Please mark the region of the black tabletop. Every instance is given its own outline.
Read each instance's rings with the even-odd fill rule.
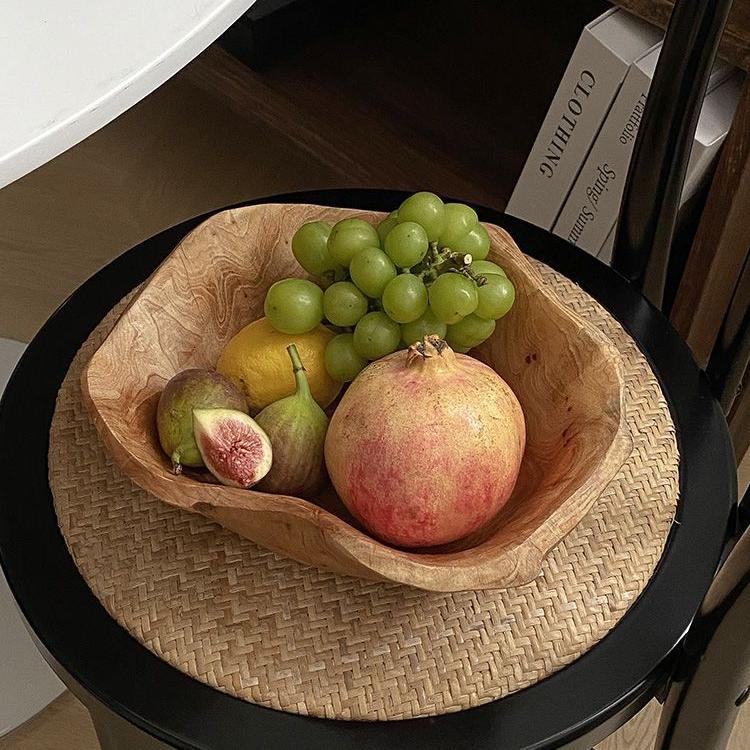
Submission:
[[[26,620],[43,652],[61,675],[143,730],[177,748],[211,750],[244,748],[347,749],[547,748],[575,741],[594,743],[597,725],[613,726],[625,720],[649,700],[670,668],[670,658],[690,624],[717,567],[736,502],[736,473],[725,421],[689,351],[663,317],[614,271],[567,243],[517,219],[477,206],[480,218],[507,228],[524,251],[568,276],[604,305],[633,337],[654,368],[670,406],[681,456],[679,508],[663,559],[645,591],[612,632],[580,659],[536,685],[482,707],[432,718],[370,723],[323,720],[284,713],[246,703],[199,683],[158,659],[112,620],[79,576],[59,531],[47,479],[48,434],[58,389],[76,351],[115,303],[146,278],[188,231],[208,216],[197,217],[165,231],[124,253],[79,288],[54,314],[31,343],[10,380],[0,406],[0,562]],[[334,190],[283,195],[259,201],[303,202],[390,211],[406,196],[399,192],[366,190]]]

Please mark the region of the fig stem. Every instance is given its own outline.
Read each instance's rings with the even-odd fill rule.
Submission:
[[[294,375],[296,383],[297,394],[310,398],[311,394],[304,366],[302,362],[295,344],[293,343],[286,348],[292,362]]]
[[[178,475],[182,473],[182,466],[180,461],[181,457],[179,450],[175,450],[171,456],[173,474]]]

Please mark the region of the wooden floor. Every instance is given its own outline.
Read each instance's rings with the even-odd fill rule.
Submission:
[[[10,734],[0,740],[1,750],[99,750],[99,745],[87,710],[71,693],[65,692],[43,711]]]
[[[40,714],[11,734],[0,740],[0,750],[99,750],[99,745],[87,710],[69,693],[65,693]],[[637,716],[613,735],[597,746],[597,750],[652,750],[660,707],[654,700]],[[750,745],[750,704],[747,705],[736,725],[728,750],[746,750]]]
[[[74,148],[0,191],[0,336],[27,342],[53,310],[82,282],[111,259],[148,236],[192,216],[223,205],[288,190],[337,185],[338,179],[332,172],[270,129],[249,123],[178,75],[124,115]]]

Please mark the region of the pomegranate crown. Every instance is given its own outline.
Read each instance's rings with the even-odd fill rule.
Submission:
[[[455,356],[453,351],[445,340],[433,334],[425,336],[421,341],[416,342],[409,347],[408,352],[408,363],[423,363],[429,360],[436,360],[442,362],[452,362]]]

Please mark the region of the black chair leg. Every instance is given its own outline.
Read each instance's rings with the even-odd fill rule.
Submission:
[[[612,266],[638,287],[652,303],[661,308],[676,216],[693,138],[710,73],[732,0],[676,0],[635,143],[627,177],[616,234]]]
[[[726,746],[741,705],[747,700],[750,692],[750,531],[746,531],[728,557],[711,587],[702,608],[685,641],[684,656],[675,674],[662,712],[655,750],[723,750]],[[747,506],[747,495],[743,503]]]

